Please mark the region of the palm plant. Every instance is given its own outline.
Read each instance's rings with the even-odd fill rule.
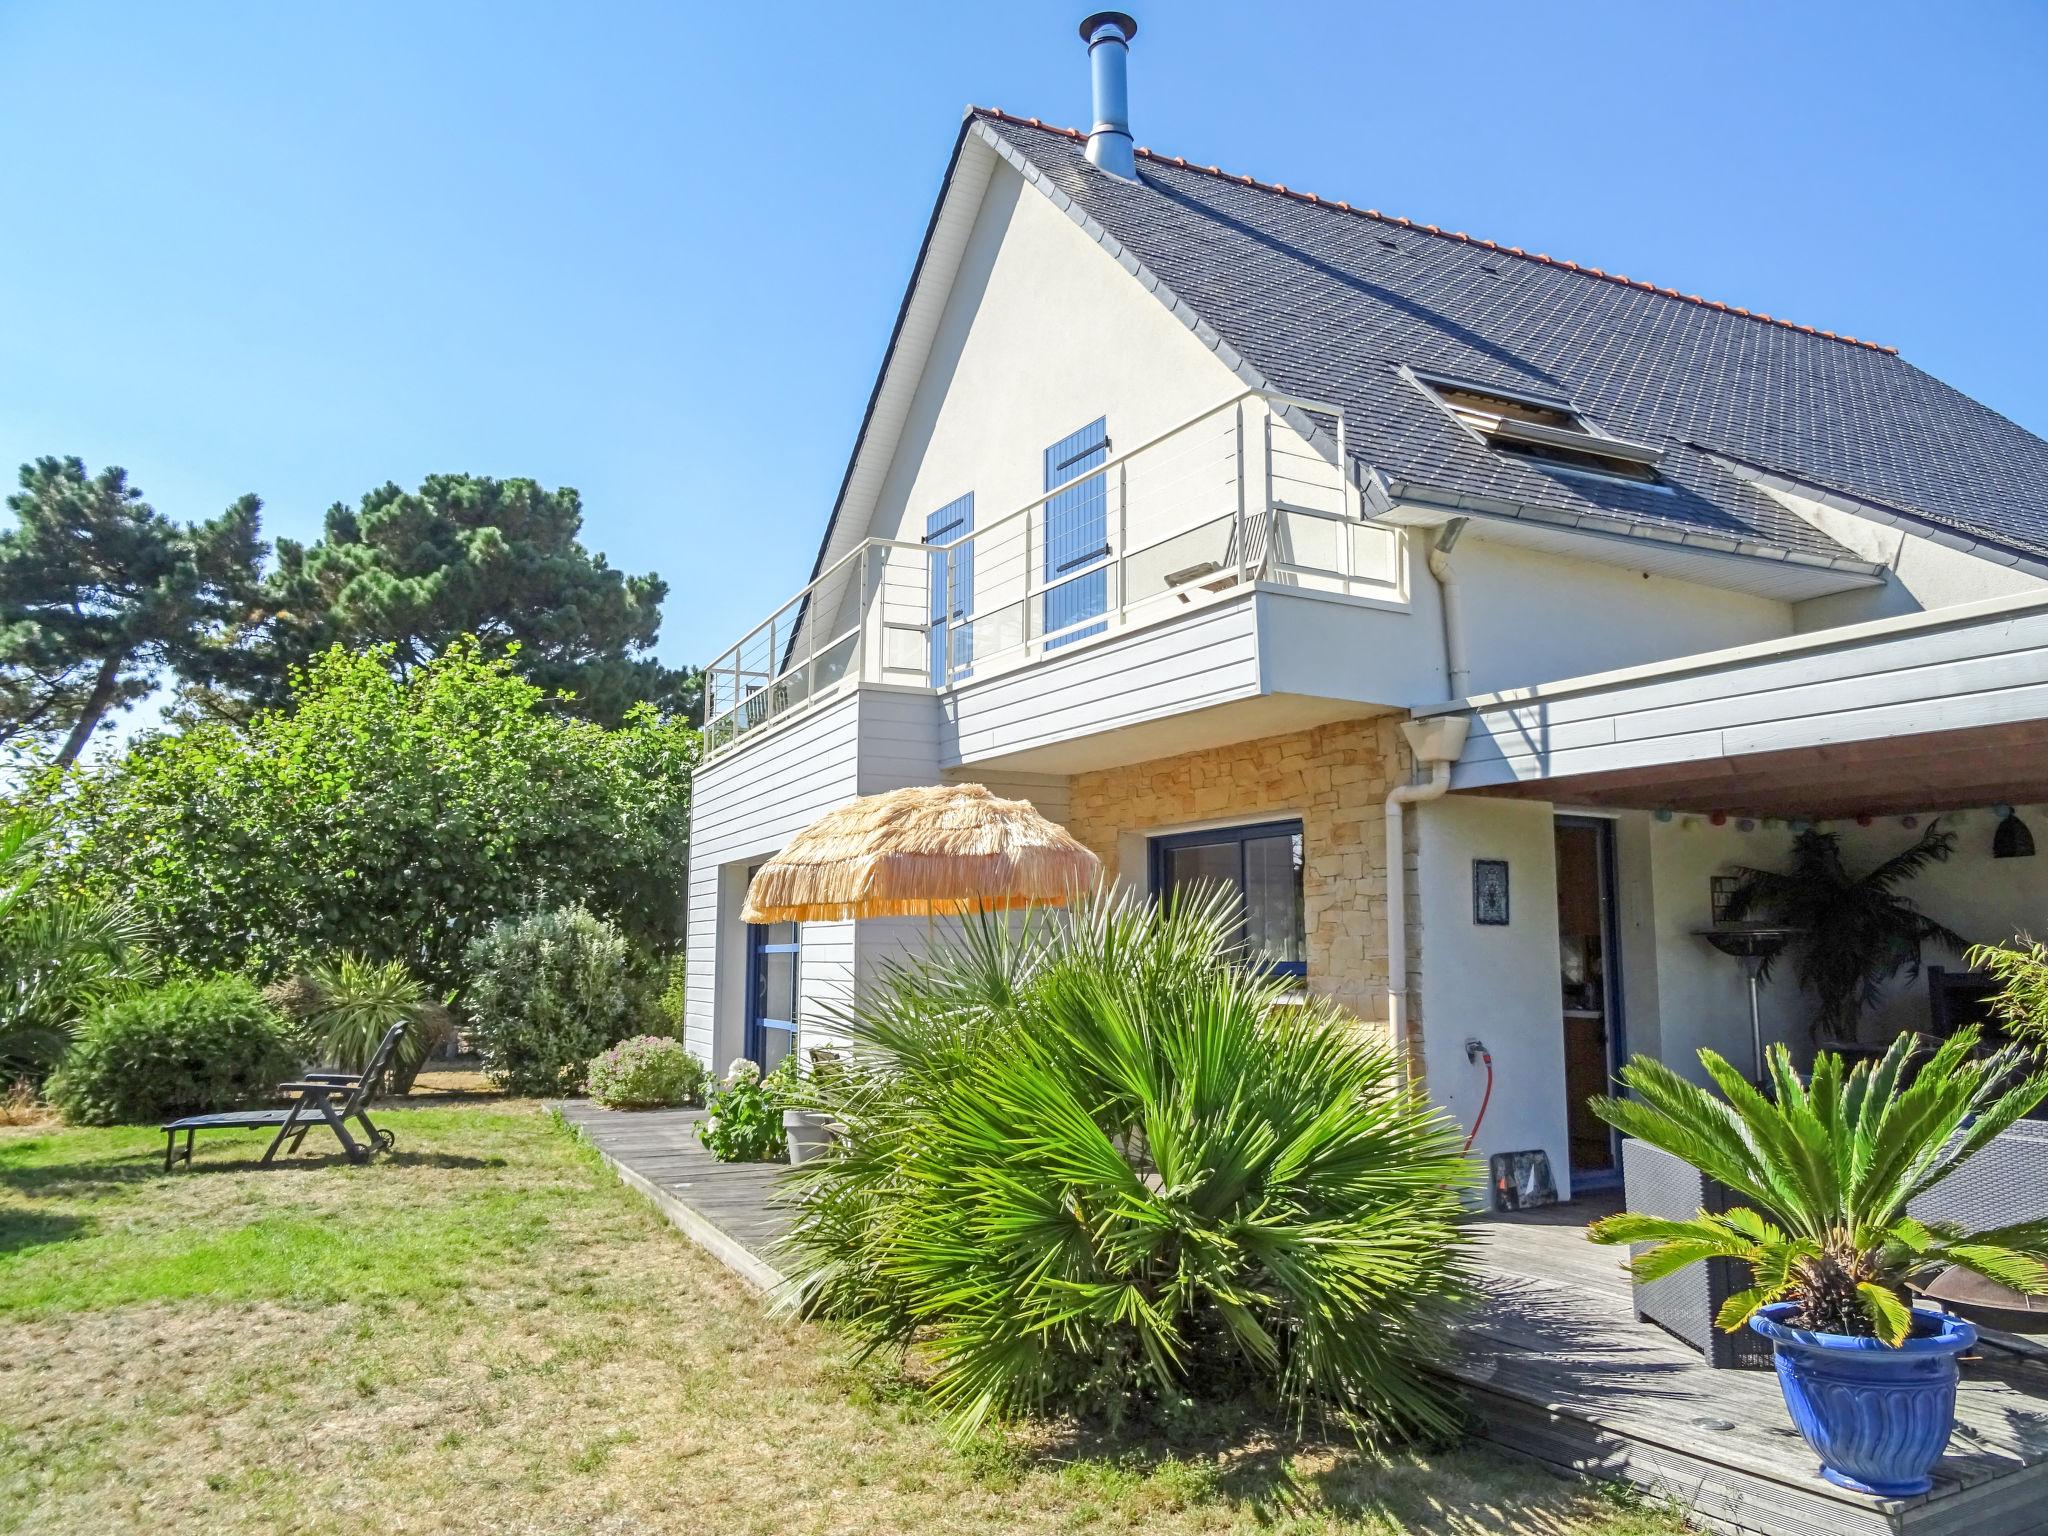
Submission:
[[[1956,846],[1955,834],[1933,825],[1909,847],[1858,877],[1850,874],[1842,858],[1839,835],[1810,829],[1798,834],[1792,846],[1790,867],[1782,872],[1745,866],[1735,871],[1742,881],[1730,898],[1726,916],[1737,922],[1758,911],[1799,933],[1789,948],[1798,956],[1798,978],[1816,999],[1815,1033],[1839,1039],[1855,1039],[1859,1018],[1882,999],[1884,985],[1902,970],[1917,978],[1923,943],[1960,953],[1967,941],[1946,926],[1926,916],[1898,889],[1932,864],[1947,860]],[[1772,961],[1765,960],[1762,975],[1768,980]]]
[[[1467,1280],[1459,1188],[1472,1177],[1453,1126],[1399,1080],[1392,1053],[1330,1004],[1282,1005],[1289,982],[1237,962],[1234,907],[1222,896],[1159,910],[1102,896],[1058,925],[993,917],[964,922],[960,937],[893,969],[841,1023],[855,1047],[842,1068],[811,1077],[807,1091],[849,1129],[844,1151],[796,1170],[804,1203],[793,1241],[793,1265],[805,1304],[844,1319],[872,1348],[925,1342],[936,1355],[935,1397],[963,1433],[995,1414],[1057,1409],[1124,1410],[1257,1386],[1292,1414],[1335,1413],[1362,1430],[1442,1435],[1457,1423],[1449,1393],[1424,1369],[1448,1350],[1445,1323]]]
[[[402,961],[379,962],[346,953],[334,960],[315,965],[308,973],[311,997],[305,1021],[311,1032],[314,1049],[333,1065],[348,1071],[362,1071],[392,1025],[402,1022],[409,1026],[393,1056],[390,1072],[391,1092],[407,1093],[423,1063],[446,1034],[446,1017]]]
[[[83,1016],[100,1003],[151,981],[156,973],[151,927],[137,911],[123,903],[50,892],[45,885],[55,841],[48,816],[17,809],[0,826],[0,1072],[38,1080],[64,1055]]]
[[[1990,974],[2002,983],[2001,990],[1991,1003],[1994,1011],[2012,1035],[2039,1048],[2048,1047],[2048,945],[2022,934],[2012,946],[1985,944],[1973,947],[1966,956],[1967,965]]]
[[[1726,1301],[1718,1325],[1733,1332],[1765,1305],[1794,1299],[1802,1310],[1794,1326],[1899,1344],[1912,1328],[1906,1285],[1955,1264],[2032,1295],[2048,1293],[2048,1222],[2028,1222],[1972,1233],[1954,1224],[1914,1219],[1907,1207],[2048,1095],[2048,1070],[2035,1070],[2030,1053],[2011,1047],[1977,1057],[1977,1032],[1966,1028],[1941,1045],[1915,1072],[1907,1071],[1915,1039],[1901,1035],[1882,1059],[1845,1070],[1842,1056],[1823,1052],[1804,1083],[1783,1044],[1772,1045],[1767,1060],[1776,1098],[1768,1098],[1719,1055],[1703,1049],[1699,1058],[1726,1098],[1717,1098],[1651,1058],[1636,1057],[1619,1074],[1635,1097],[1594,1099],[1593,1110],[1621,1131],[1683,1159],[1750,1203],[1725,1212],[1675,1220],[1625,1213],[1595,1223],[1589,1234],[1596,1242],[1649,1244],[1630,1264],[1639,1281],[1660,1279],[1695,1262],[1726,1257],[1749,1265],[1755,1284]]]

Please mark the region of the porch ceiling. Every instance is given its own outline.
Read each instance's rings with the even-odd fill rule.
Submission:
[[[1997,803],[2048,804],[2048,720],[2018,722],[1546,778],[1470,789],[1464,792],[1586,806],[1675,810],[1743,816],[1823,819],[1974,808]]]

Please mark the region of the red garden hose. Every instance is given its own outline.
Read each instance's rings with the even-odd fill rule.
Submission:
[[[1464,1144],[1463,1151],[1469,1153],[1476,1139],[1488,1108],[1494,1081],[1493,1061],[1490,1052],[1481,1041],[1474,1039],[1466,1042],[1467,1060],[1483,1063],[1486,1074],[1485,1085],[1480,1107]]]

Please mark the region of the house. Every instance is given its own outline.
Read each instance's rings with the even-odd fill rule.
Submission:
[[[1719,874],[1783,859],[1795,824],[1825,821],[1858,864],[1890,854],[1939,814],[1961,846],[1912,891],[1928,911],[1978,939],[2048,924],[2048,859],[1992,857],[2002,817],[2048,824],[2048,444],[1877,344],[1132,146],[1123,92],[1130,19],[1108,12],[1085,23],[1097,90],[1090,134],[979,108],[967,112],[808,584],[712,663],[690,872],[688,1042],[706,1060],[774,1059],[813,1035],[886,956],[924,941],[921,921],[748,928],[737,920],[750,871],[818,813],[853,796],[952,778],[1030,800],[1097,851],[1113,878],[1150,892],[1217,878],[1243,891],[1249,935],[1275,963],[1401,1041],[1428,1092],[1477,1133],[1477,1153],[1544,1151],[1564,1193],[1614,1177],[1615,1145],[1581,1105],[1635,1051],[1690,1069],[1702,1044],[1746,1063],[1753,1043],[1744,971],[1704,942]],[[1763,1035],[1805,1043],[1807,1005],[1783,974],[1762,992]],[[1926,1019],[1926,983],[1902,980],[1869,1025],[1889,1032]]]

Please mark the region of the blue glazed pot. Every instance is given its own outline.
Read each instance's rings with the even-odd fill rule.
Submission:
[[[1795,1426],[1820,1458],[1825,1479],[1853,1491],[1885,1497],[1904,1497],[1925,1493],[1953,1430],[1958,1371],[1956,1356],[1976,1343],[1977,1329],[1959,1318],[1915,1308],[1912,1334],[1898,1347],[1874,1339],[1808,1331],[1789,1326],[1784,1320],[1799,1309],[1796,1302],[1765,1306],[1750,1321],[1751,1329],[1771,1340],[1781,1389]]]

